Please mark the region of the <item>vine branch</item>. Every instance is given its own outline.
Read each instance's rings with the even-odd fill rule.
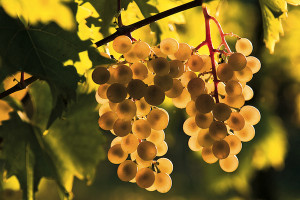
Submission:
[[[137,22],[130,25],[123,26],[118,28],[116,32],[95,43],[96,46],[99,47],[109,42],[114,40],[117,37],[121,35],[127,35],[135,30],[140,28],[144,26],[174,14],[178,13],[182,11],[202,5],[202,0],[195,0],[190,2],[173,8],[149,17]]]

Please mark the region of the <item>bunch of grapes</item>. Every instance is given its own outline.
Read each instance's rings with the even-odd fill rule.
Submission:
[[[167,153],[168,147],[165,138],[164,129],[168,126],[169,118],[167,111],[157,106],[163,103],[166,97],[171,98],[174,105],[178,108],[185,108],[189,117],[183,125],[184,132],[190,137],[188,146],[194,151],[202,151],[203,160],[208,163],[215,163],[218,159],[222,169],[227,172],[233,172],[238,167],[238,160],[236,156],[242,148],[242,142],[250,141],[255,135],[253,125],[257,124],[261,116],[257,109],[251,106],[244,106],[245,101],[250,100],[253,96],[253,90],[245,83],[251,80],[253,74],[260,70],[260,63],[257,58],[249,56],[252,50],[252,45],[250,41],[244,38],[239,39],[236,44],[237,53],[218,51],[219,56],[214,59],[216,68],[216,75],[213,77],[211,56],[205,55],[200,55],[197,50],[185,43],[178,43],[175,39],[169,38],[162,40],[158,46],[150,47],[146,42],[138,41],[133,42],[128,36],[119,36],[113,42],[113,49],[122,55],[118,60],[117,64],[106,66],[97,66],[93,72],[92,77],[94,82],[100,85],[96,94],[96,99],[101,105],[99,112],[99,127],[109,131],[117,137],[112,141],[108,154],[109,161],[115,164],[120,164],[117,171],[119,178],[123,181],[136,182],[139,187],[152,191],[156,190],[163,193],[168,192],[173,182],[169,176],[173,169],[173,163],[166,158],[155,158],[163,156]]]

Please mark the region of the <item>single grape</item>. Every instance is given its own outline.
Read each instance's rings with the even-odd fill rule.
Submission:
[[[234,155],[231,155],[224,159],[220,159],[219,162],[219,164],[222,170],[224,170],[226,172],[232,172],[236,170],[239,164],[238,158]]]
[[[153,185],[153,184],[155,180],[155,175],[153,171],[151,169],[147,168],[143,168],[139,169],[136,175],[136,182],[139,187],[143,188],[147,188]]]
[[[169,116],[166,110],[165,110],[161,108],[157,108],[150,111],[150,112],[147,116],[147,120],[150,124],[152,129],[157,130],[162,130],[166,128],[169,122]]]
[[[256,73],[260,70],[261,66],[261,62],[257,58],[252,56],[248,56],[247,58],[246,56],[247,64],[246,66],[251,69],[251,70],[253,74]]]
[[[98,123],[101,129],[102,128],[104,130],[109,130],[113,129],[113,126],[116,120],[117,120],[117,116],[113,111],[109,111],[109,112],[104,113],[99,119]]]
[[[195,104],[195,102],[193,101],[189,101],[186,107],[186,113],[191,117],[196,115],[197,114],[197,110]]]
[[[190,46],[188,44],[184,43],[180,43],[179,46],[178,50],[175,54],[174,52],[174,56],[175,56],[177,60],[183,61],[188,60],[191,56],[192,51]]]
[[[114,103],[119,103],[123,101],[126,97],[127,95],[127,91],[125,86],[119,83],[115,83],[113,84],[108,87],[106,95],[109,100]]]
[[[170,177],[167,173],[160,172],[155,175],[155,180],[154,185],[157,191],[161,193],[165,193],[169,191],[171,189],[172,185],[172,181]]]
[[[107,99],[107,90],[110,85],[108,84],[103,84],[99,86],[97,92],[99,96],[103,99]]]
[[[136,175],[137,171],[137,166],[134,162],[130,160],[125,160],[127,161],[122,162],[119,166],[117,170],[117,174],[120,180],[125,181],[129,181],[133,179]]]
[[[139,62],[140,60],[137,56],[136,51],[134,51],[134,48],[136,44],[134,44],[130,50],[123,55],[126,61],[130,63],[132,63]]]
[[[237,52],[240,53],[241,53],[246,56],[250,55],[253,49],[253,47],[251,41],[246,38],[241,38],[237,40],[235,47]]]
[[[99,117],[103,115],[105,113],[109,111],[112,111],[110,107],[108,102],[106,103],[101,105],[101,107],[99,109]]]
[[[222,82],[230,80],[233,76],[234,73],[233,72],[232,68],[226,63],[222,63],[218,66],[217,71],[217,75],[221,81],[224,81]]]
[[[188,83],[187,88],[188,90],[191,95],[191,96],[195,96],[195,97],[200,95],[204,93],[205,86],[205,82],[200,78],[195,78],[191,79]]]
[[[245,101],[251,100],[253,98],[254,94],[254,93],[251,87],[247,85],[246,85],[243,90],[243,95],[245,99]]]
[[[226,93],[231,96],[239,95],[242,94],[243,89],[241,84],[237,81],[233,80],[231,80],[227,82],[225,88]]]
[[[169,61],[170,69],[169,75],[173,78],[177,78],[181,76],[184,72],[184,66],[183,62],[182,62],[178,60],[171,60],[173,61]]]
[[[155,106],[159,105],[163,102],[165,98],[165,94],[163,90],[158,86],[154,85],[150,85],[152,86],[147,87],[144,97],[146,102],[151,105]]]
[[[116,70],[114,74],[114,78],[116,81],[117,82],[123,84],[127,84],[132,78],[133,74],[131,68],[126,65],[122,64],[121,64],[116,67]]]
[[[173,85],[171,89],[165,92],[166,96],[170,98],[175,98],[181,95],[182,92],[184,88],[180,80],[176,79],[173,79]]]
[[[136,151],[139,144],[138,138],[134,135],[133,134],[129,134],[124,137],[123,137],[121,142],[121,146],[124,152],[125,151],[127,153],[132,153]]]
[[[147,85],[141,80],[137,79],[133,79],[128,83],[127,87],[127,91],[130,96],[135,99],[142,99],[140,98],[144,97],[146,91]]]
[[[188,142],[188,144],[189,148],[193,151],[199,151],[204,147],[200,146],[199,142],[198,144],[197,135],[197,133],[196,135],[191,136]]]
[[[132,126],[132,130],[133,134],[134,134],[140,139],[144,139],[150,136],[151,132],[151,127],[150,123],[146,120],[142,119],[141,119],[134,121],[134,122]]]
[[[159,158],[157,161],[157,167],[160,171],[160,172],[168,174],[171,174],[173,170],[173,164],[169,159],[165,158]]]
[[[149,62],[148,63],[148,68],[150,69],[152,68],[155,73],[159,75],[167,75],[170,71],[170,65],[167,59],[165,58],[159,57],[154,59]]]
[[[110,148],[111,147],[115,146],[113,145],[121,144],[123,137],[118,137],[118,136],[114,138],[111,142]]]
[[[116,112],[117,116],[121,119],[127,120],[131,120],[136,114],[136,110],[137,110],[135,103],[131,100],[129,99],[127,99],[117,105]]]
[[[131,121],[121,120],[123,119],[117,119],[114,124],[113,126],[113,130],[116,135],[120,137],[123,137],[127,135],[131,132],[132,124],[131,126]]]
[[[195,121],[198,127],[204,129],[209,128],[211,124],[213,121],[213,116],[211,112],[209,112],[204,114],[200,113],[197,113],[195,117]]]
[[[134,79],[138,79],[143,80],[147,78],[148,76],[148,70],[146,66],[142,63],[138,62],[134,63],[130,66],[130,67],[132,71],[133,75],[132,78]]]
[[[150,47],[146,42],[140,41],[138,42],[137,42],[134,46],[133,50],[138,58],[140,59],[144,59],[149,56],[151,51]]]
[[[224,99],[222,100],[223,102],[224,103],[231,107],[236,108],[241,108],[245,103],[245,99],[243,95],[242,94],[240,95],[232,96],[226,95]]]
[[[240,139],[235,135],[229,135],[224,138],[224,139],[229,145],[230,149],[230,153],[231,155],[235,155],[239,153],[240,152],[242,148],[242,144]]]
[[[210,164],[215,163],[218,159],[219,158],[215,157],[212,151],[212,146],[210,147],[205,147],[203,148],[201,153],[202,155],[203,160],[207,163]]]
[[[167,143],[164,141],[162,142],[161,143],[157,145],[157,155],[155,156],[163,156],[167,153],[168,147]]]
[[[211,137],[215,140],[221,140],[225,138],[227,134],[227,130],[226,126],[223,122],[217,121],[213,121],[210,126],[209,129],[209,133]]]
[[[151,129],[151,133],[149,137],[146,138],[146,140],[151,142],[155,144],[156,145],[157,145],[164,141],[165,138],[165,134],[163,130],[157,130]]]
[[[106,83],[109,79],[110,77],[110,72],[106,69],[108,68],[102,67],[96,67],[93,72],[92,75],[92,80],[97,84],[102,84]]]
[[[214,142],[212,147],[212,151],[215,157],[217,157],[219,159],[224,159],[228,157],[230,152],[230,148],[227,142],[223,140],[219,141],[216,141]]]
[[[253,74],[250,68],[249,67],[245,67],[245,68],[239,71],[236,71],[235,74],[236,77],[239,81],[244,82],[248,82],[252,79],[253,75]]]
[[[197,140],[198,144],[203,147],[209,147],[214,143],[214,139],[210,136],[209,131],[209,129],[201,129],[198,133]]]
[[[228,60],[228,64],[233,71],[239,71],[245,68],[246,66],[247,61],[245,56],[243,54],[239,53],[233,53],[233,54],[229,56]]]
[[[235,131],[239,131],[242,130],[245,125],[245,121],[243,116],[240,113],[236,112],[232,112],[229,119],[227,121],[228,126],[233,130]]]
[[[202,94],[196,98],[195,105],[197,110],[201,113],[207,113],[211,111],[212,111],[213,108],[215,103],[213,97],[212,99],[211,95],[206,94]]]
[[[186,119],[183,125],[183,129],[184,133],[190,136],[192,136],[197,135],[200,130],[199,126],[197,126],[195,119],[195,117],[188,117],[190,118]]]
[[[213,114],[214,118],[220,121],[224,121],[228,119],[230,116],[232,111],[231,110],[229,106],[223,103],[219,103],[215,104],[215,105],[213,109]]]
[[[162,40],[160,44],[160,48],[161,52],[167,55],[171,55],[177,52],[179,48],[179,44],[175,39],[171,38],[167,38],[163,40]]]
[[[156,75],[154,78],[154,83],[155,85],[160,87],[160,88],[164,90],[162,91],[166,91],[171,89],[173,85],[173,80],[171,76],[170,75],[166,75],[160,76],[161,75]]]
[[[113,146],[109,149],[108,154],[108,159],[111,163],[115,164],[119,164],[123,162],[127,159],[128,155],[128,154],[123,151],[121,147],[121,144],[117,144]]]
[[[240,114],[244,117],[245,121],[251,125],[255,125],[260,121],[261,117],[260,113],[258,109],[252,106],[247,105],[247,106],[242,107],[240,111]]]
[[[123,54],[127,52],[131,49],[132,45],[132,41],[131,40],[128,36],[123,35],[121,36],[116,37],[113,41],[113,49],[117,52]]]
[[[151,110],[151,106],[146,102],[144,98],[139,99],[141,100],[136,100],[135,103],[136,103],[137,111],[136,113],[137,117],[143,117],[147,115],[150,111]]]
[[[191,101],[191,97],[187,89],[185,88],[184,88],[181,94],[177,97],[172,99],[173,105],[178,108],[186,108],[187,104]]]
[[[187,62],[187,67],[188,65],[189,69],[195,72],[203,71],[202,70],[204,66],[204,63],[201,57],[202,56],[197,55],[199,54],[195,54],[191,56]]]
[[[156,156],[158,151],[156,147],[152,142],[148,141],[144,141],[140,143],[137,148],[137,152],[140,158],[146,161],[153,160]]]
[[[239,131],[234,131],[234,134],[243,142],[247,142],[253,139],[255,135],[255,130],[253,126],[249,124],[246,123],[243,129]]]

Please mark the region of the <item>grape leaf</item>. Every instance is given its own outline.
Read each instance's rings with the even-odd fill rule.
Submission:
[[[261,8],[263,21],[264,37],[264,41],[266,45],[266,46],[270,51],[272,53],[274,52],[275,44],[280,39],[279,34],[283,34],[283,29],[281,20],[286,17],[287,13],[287,2],[284,0],[259,0]]]
[[[69,102],[75,99],[77,84],[85,79],[78,75],[75,67],[70,65],[65,67],[63,63],[70,59],[74,61],[79,61],[78,53],[88,50],[89,56],[94,65],[102,64],[111,62],[110,60],[99,55],[94,48],[91,47],[92,42],[80,40],[76,32],[69,32],[65,31],[55,24],[41,25],[25,27],[20,20],[9,17],[1,7],[0,10],[0,28],[1,32],[0,45],[0,55],[2,59],[0,82],[7,76],[18,71],[24,71],[45,81],[50,85],[53,97],[53,107],[52,114],[49,119],[48,128],[58,116],[59,118]],[[72,10],[76,10],[76,4],[72,4]]]

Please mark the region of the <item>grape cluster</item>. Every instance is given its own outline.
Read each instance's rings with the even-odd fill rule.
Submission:
[[[118,177],[123,181],[136,182],[138,186],[150,191],[156,190],[163,193],[168,192],[173,182],[169,176],[173,169],[173,163],[168,158],[155,158],[163,156],[167,153],[168,147],[165,141],[164,129],[168,126],[169,118],[167,111],[157,106],[163,103],[166,97],[171,98],[174,105],[178,108],[185,108],[189,117],[183,125],[184,132],[190,136],[189,147],[194,151],[202,151],[203,160],[208,163],[215,163],[218,159],[222,169],[227,172],[233,172],[238,167],[238,160],[236,156],[241,150],[241,142],[252,140],[255,132],[253,126],[260,120],[260,112],[252,106],[243,106],[246,100],[250,100],[253,95],[252,89],[246,84],[260,68],[260,63],[258,59],[249,55],[253,49],[250,41],[243,38],[238,40],[236,44],[237,53],[220,53],[219,57],[215,59],[218,81],[212,75],[212,64],[210,56],[198,54],[197,50],[185,43],[178,43],[175,39],[169,38],[162,40],[158,46],[150,47],[146,42],[138,41],[133,42],[128,36],[119,36],[113,42],[113,47],[116,52],[122,54],[117,63],[109,66],[97,66],[92,73],[92,80],[99,85],[96,95],[96,100],[101,106],[99,110],[99,125],[103,130],[108,130],[117,137],[112,141],[108,154],[109,161],[115,164],[120,164],[117,171]]]

